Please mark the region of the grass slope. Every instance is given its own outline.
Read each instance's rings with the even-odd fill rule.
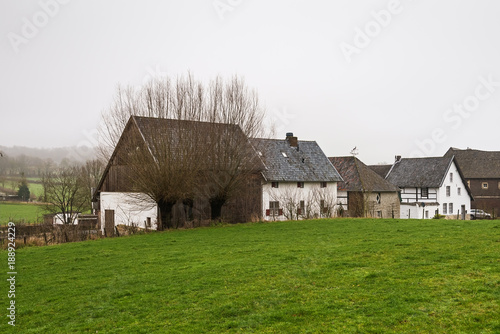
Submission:
[[[500,333],[500,222],[337,219],[311,221],[237,225],[227,227],[184,230],[45,247],[20,249],[17,253],[17,325],[12,332],[33,333],[67,333],[71,332],[110,333],[404,333]],[[12,330],[4,317],[0,331]],[[7,307],[5,290],[2,307]]]
[[[43,220],[43,210],[41,205],[39,205],[28,203],[2,202],[0,202],[0,225],[4,225],[10,221],[23,221],[27,223],[39,222]]]

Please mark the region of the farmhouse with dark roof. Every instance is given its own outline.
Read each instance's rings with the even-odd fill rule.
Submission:
[[[352,156],[346,157],[330,157],[329,159],[340,174],[343,180],[337,184],[338,202],[342,207],[347,215],[353,217],[400,218],[400,202],[398,194],[398,187],[387,181],[367,166],[357,158]]]
[[[472,149],[464,149],[450,148],[444,156],[447,157],[455,156],[455,159],[460,166],[466,181],[474,198],[471,207],[473,209],[481,209],[495,217],[499,216],[500,210],[500,151],[484,151]]]
[[[260,156],[264,166],[262,173],[263,180],[262,189],[262,196],[263,218],[267,220],[275,220],[296,219],[318,217],[331,217],[335,215],[337,200],[337,182],[342,181],[342,178],[315,141],[300,141],[291,133],[287,133],[286,139],[250,139],[252,143]]]
[[[388,173],[386,180],[399,187],[401,199],[401,218],[421,218],[428,219],[437,214],[441,214],[456,219],[466,219],[470,208],[472,196],[461,171],[458,165],[453,157],[407,158],[400,159],[399,156]]]

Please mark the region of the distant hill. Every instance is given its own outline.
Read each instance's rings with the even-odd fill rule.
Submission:
[[[6,157],[17,158],[23,156],[45,160],[49,159],[58,164],[65,160],[80,162],[84,162],[87,160],[91,160],[96,158],[96,149],[89,147],[76,147],[42,148],[35,148],[19,146],[8,147],[0,145],[0,150]]]

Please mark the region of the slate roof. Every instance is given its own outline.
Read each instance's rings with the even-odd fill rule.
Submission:
[[[385,178],[389,172],[392,166],[393,165],[387,164],[388,165],[383,164],[385,165],[368,165],[368,167],[380,176],[385,179]]]
[[[441,186],[449,168],[453,160],[453,157],[431,157],[429,158],[404,158],[394,164],[390,172],[386,178],[386,180],[397,186],[402,188],[407,187],[422,187],[437,188]]]
[[[156,142],[159,140],[160,145],[168,141],[172,146],[169,148],[174,151],[180,140],[188,141],[199,147],[203,150],[214,148],[222,154],[226,153],[225,158],[220,159],[226,163],[232,162],[228,157],[244,156],[240,152],[246,152],[246,168],[253,170],[261,170],[265,168],[247,137],[238,125],[232,124],[208,122],[157,118],[133,116],[131,116],[137,126],[144,140],[150,149],[154,147]],[[238,150],[238,154],[232,154],[232,150]],[[242,161],[234,160],[236,165]]]
[[[264,177],[267,181],[327,182],[335,182],[342,181],[342,178],[318,145],[315,141],[305,141],[299,140],[298,147],[292,147],[286,139],[265,139],[255,138],[250,140],[258,152],[265,167],[262,173]]]
[[[351,156],[347,157],[330,157],[329,159],[345,181],[337,183],[338,191],[356,191],[379,192],[397,192],[399,189],[394,185],[387,181],[371,169],[357,158]]]
[[[138,116],[131,116],[146,143],[149,147],[153,147],[156,140],[167,141],[174,145],[178,143],[180,136],[186,140],[207,140],[209,132],[217,133],[215,140],[221,139],[220,133],[227,133],[239,138],[242,142],[246,140],[245,135],[239,126],[234,124],[230,124],[206,122],[185,120],[181,120]],[[208,134],[205,138],[199,134]]]
[[[477,179],[496,178],[500,178],[500,151],[484,151],[472,149],[467,149],[463,150],[455,148],[451,148],[446,152],[445,157],[455,156],[455,159],[460,166],[464,176],[467,179]]]

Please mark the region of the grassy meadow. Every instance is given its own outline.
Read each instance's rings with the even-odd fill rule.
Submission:
[[[5,315],[0,325],[0,332],[25,333],[391,333],[500,333],[500,221],[394,220],[334,219],[322,220],[243,224],[230,226],[161,232],[151,234],[41,247],[22,248],[17,251],[16,328],[9,327]],[[7,307],[7,284],[3,284],[2,309]],[[4,269],[7,273],[7,254],[3,250]]]
[[[41,182],[43,178],[39,177],[28,177],[26,178],[31,195],[37,198],[43,194],[43,186]],[[18,176],[9,176],[4,178],[3,182],[0,184],[4,186],[0,191],[5,191],[8,193],[13,193],[11,192],[17,193],[19,184],[22,179]]]
[[[18,221],[23,221],[26,223],[30,223],[39,222],[43,221],[43,214],[44,212],[41,205],[34,204],[30,203],[16,202],[0,202],[0,225],[4,225],[11,221],[20,222]]]

